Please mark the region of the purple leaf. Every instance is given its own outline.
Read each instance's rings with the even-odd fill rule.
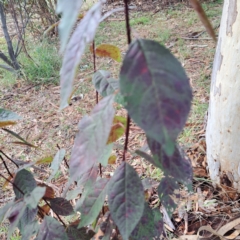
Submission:
[[[167,156],[162,149],[161,144],[154,140],[149,137],[147,137],[147,141],[150,149],[153,155],[154,162],[153,162],[155,166],[159,167],[163,171],[165,176],[166,176],[174,178],[174,180],[179,182],[187,186],[191,183],[192,177],[192,168],[190,163],[191,162],[186,159],[182,157],[178,148],[176,146],[172,156]]]
[[[78,227],[80,228],[84,226],[86,226],[94,222],[99,214],[104,203],[107,191],[107,186],[109,179],[104,179],[104,178],[98,180],[93,188],[89,191],[87,196],[79,209],[77,209],[81,214],[81,221]]]
[[[104,97],[109,95],[113,93],[118,89],[119,89],[119,80],[118,80],[111,78],[111,76],[110,72],[103,70],[98,70],[93,76],[92,81],[97,91]]]
[[[106,145],[111,128],[114,116],[115,111],[113,107],[113,101],[114,99],[113,94],[102,99],[94,108],[90,116],[86,116],[80,121],[79,128],[80,130],[76,137],[72,151],[70,162],[70,178],[75,181],[77,181],[96,164],[99,158],[103,153],[104,149]]]
[[[114,225],[111,219],[110,213],[108,210],[107,214],[106,212],[103,218],[105,220],[100,224],[100,228],[101,230],[104,234],[104,237],[103,235],[102,240],[107,240],[111,239],[112,233],[113,228],[117,225]]]
[[[68,240],[68,238],[64,228],[57,220],[51,217],[47,216],[45,216],[43,222],[40,227],[39,233],[36,239],[37,240],[48,240],[52,239],[57,240]]]
[[[91,240],[95,234],[93,231],[86,228],[83,228],[77,229],[77,227],[71,226],[67,228],[67,235],[69,240]]]
[[[14,184],[24,193],[24,195],[29,194],[32,192],[37,185],[35,180],[32,174],[28,171],[24,169],[21,169],[17,174],[14,180]],[[13,187],[14,192],[16,196],[16,199],[19,199],[23,197],[23,195],[16,187]]]
[[[8,202],[8,203],[1,207],[0,210],[0,223],[3,221],[8,213],[8,210],[16,203],[14,202]]]
[[[134,169],[128,163],[124,162],[117,168],[114,174],[109,183],[109,189],[108,193],[109,207],[111,214],[112,218],[119,229],[122,236],[123,240],[127,240],[134,229],[138,223],[142,216],[144,208],[144,200],[143,187],[140,179],[138,175]]]
[[[155,222],[154,214],[153,210],[149,207],[147,203],[145,203],[145,206],[143,214],[139,222],[135,228],[131,235],[131,239],[134,240],[141,240],[156,239],[160,239],[160,234],[161,236],[162,231],[158,231],[163,229],[164,228],[160,229],[158,228],[161,223],[159,219]],[[157,228],[158,230],[156,231],[156,226]],[[159,226],[157,227],[156,225],[157,225]],[[163,227],[163,223],[162,226]]]
[[[69,36],[74,25],[77,19],[79,12],[80,9],[83,3],[83,1],[81,0],[58,0],[56,12],[59,14],[62,13],[62,14],[59,26],[59,32],[61,43],[61,50],[59,51],[63,52],[67,43]]]
[[[131,117],[146,133],[150,137],[161,143],[167,154],[171,155],[174,149],[174,142],[184,126],[190,109],[192,97],[192,93],[188,78],[183,68],[178,60],[167,49],[156,42],[151,40],[138,39],[131,44],[123,62],[120,74],[120,90],[126,103],[125,107]]]
[[[169,157],[165,153],[162,149],[161,144],[147,136],[147,141],[150,149],[153,155],[154,162],[155,166],[159,167],[164,173],[164,177],[161,181],[158,188],[158,193],[161,201],[164,206],[169,214],[171,215],[177,204],[179,186],[178,183],[181,183],[186,186],[191,190],[192,174],[192,168],[190,162],[183,157],[180,153],[179,149],[176,146],[173,155]]]
[[[166,177],[162,179],[158,187],[158,192],[161,202],[166,209],[168,213],[169,217],[170,215],[170,218],[173,212],[176,208],[178,204],[179,198],[179,186],[175,180],[173,178],[169,177]]]
[[[160,236],[163,232],[163,219],[162,215],[159,210],[160,209],[153,209],[154,221],[155,228],[154,231],[154,235],[156,236]],[[159,239],[161,239],[160,237]]]
[[[53,211],[58,214],[63,216],[67,216],[72,214],[74,213],[72,205],[71,206],[70,202],[63,198],[57,197],[58,198],[49,199],[50,204]]]
[[[87,13],[78,26],[74,32],[68,44],[64,55],[62,67],[60,72],[61,84],[61,101],[60,108],[62,109],[68,106],[68,99],[71,95],[73,82],[77,68],[80,62],[82,54],[83,54],[86,46],[89,43],[94,40],[95,33],[100,21],[101,15],[101,8],[102,4],[101,1],[93,6]]]
[[[26,204],[22,201],[18,202],[16,202],[9,211],[7,217],[10,223],[10,225],[8,229],[8,239],[10,239],[10,237],[14,231],[15,229],[18,225],[26,209]]]

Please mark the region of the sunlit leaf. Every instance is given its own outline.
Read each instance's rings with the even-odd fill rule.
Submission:
[[[109,95],[113,93],[117,90],[119,89],[119,80],[113,79],[111,76],[110,72],[103,70],[98,70],[98,71],[94,73],[92,80],[93,84],[98,92],[104,97]]]
[[[30,209],[35,209],[37,206],[40,200],[44,195],[46,191],[46,188],[44,187],[36,187],[31,193],[26,195],[25,197],[24,195],[24,200],[26,204],[27,204],[29,208],[30,206]]]
[[[102,3],[101,1],[97,3],[90,9],[77,27],[70,39],[68,44],[64,55],[62,67],[60,72],[61,84],[61,101],[60,108],[62,109],[68,106],[68,99],[72,91],[73,82],[78,64],[80,63],[81,57],[84,52],[86,45],[92,41],[93,41],[97,27],[98,27],[101,16],[101,7]]]
[[[58,0],[56,12],[59,14],[62,14],[61,19],[59,26],[59,32],[61,43],[61,50],[59,51],[63,52],[65,48],[72,29],[78,17],[80,9],[83,3],[83,1],[81,0]]]
[[[122,135],[124,135],[127,123],[127,119],[125,117],[119,116],[115,116],[113,121],[113,125],[111,129],[111,132],[110,132],[107,144],[112,143],[119,139]]]
[[[65,149],[60,149],[55,156],[51,164],[51,167],[50,167],[52,171],[51,175],[50,176],[47,181],[48,182],[50,182],[53,177],[54,177],[57,172],[62,161],[63,160],[66,153]]]
[[[26,208],[26,204],[24,202],[20,201],[21,202],[15,202],[15,203],[9,211],[7,217],[10,223],[10,225],[8,227],[8,239],[10,239],[10,238],[13,233],[15,229],[18,225],[24,213]]]
[[[21,119],[22,118],[15,113],[11,111],[0,108],[0,128],[10,125],[11,125],[15,124],[17,120]]]
[[[45,216],[43,221],[40,227],[39,233],[37,236],[36,240],[48,240],[52,239],[57,240],[68,240],[68,238],[64,228],[57,220],[49,216]]]
[[[52,163],[53,159],[54,159],[53,156],[47,156],[43,158],[38,160],[36,163],[37,164],[48,164]]]
[[[81,212],[81,221],[79,227],[80,228],[84,226],[86,226],[92,223],[97,217],[102,207],[103,206],[107,191],[107,186],[109,179],[105,179],[103,178],[97,181],[93,189],[89,191],[87,198],[85,200],[80,208],[81,209],[75,209],[80,212]]]
[[[23,233],[24,231],[26,235],[27,233],[28,232],[25,232],[26,227],[26,226],[31,225],[35,220],[37,215],[38,209],[39,208],[31,208],[27,206],[26,207],[23,214],[20,219],[19,224],[18,222],[18,227],[22,234],[22,231]],[[30,232],[28,233],[30,234],[32,233]],[[29,230],[31,230],[30,228]]]
[[[29,224],[25,225],[21,232],[22,238],[22,240],[25,239],[32,239],[32,236],[34,236],[38,233],[40,225],[39,226],[38,221],[33,221]]]
[[[134,169],[128,163],[124,162],[117,168],[114,174],[109,183],[108,199],[109,203],[109,207],[111,215],[121,234],[123,239],[127,240],[141,218],[144,210],[144,196],[143,187],[140,179],[138,175]]]
[[[165,151],[169,156],[174,152],[174,143],[178,135],[184,127],[190,109],[192,97],[192,93],[188,78],[183,68],[178,60],[172,55],[170,51],[155,41],[149,40],[138,39],[131,44],[123,62],[120,74],[120,90],[126,103],[125,106],[131,118],[151,137],[162,144]]]
[[[106,167],[108,163],[108,161],[112,153],[113,148],[113,144],[109,144],[107,145],[106,145],[103,152],[101,158],[100,156],[99,163],[103,164],[101,165],[105,167]]]
[[[154,214],[153,210],[149,207],[147,203],[145,203],[145,206],[144,211],[142,217],[132,233],[130,238],[133,240],[139,240],[156,239],[160,239],[160,235],[156,235],[155,228],[156,228],[155,223]]]
[[[28,171],[24,169],[23,169],[18,172],[17,172],[16,176],[14,180],[14,184],[15,186],[13,188],[16,198],[17,199],[23,198],[23,194],[18,190],[19,188],[24,194],[30,194],[37,186],[36,182],[32,174]],[[16,187],[17,185],[18,189]]]
[[[50,204],[53,211],[58,214],[63,216],[67,216],[72,214],[74,213],[73,208],[69,201],[63,198],[59,197],[53,199],[49,199]]]
[[[84,173],[77,183],[78,187],[79,185],[79,190],[78,194],[82,193],[81,194],[81,198],[77,201],[75,208],[77,209],[80,208],[85,199],[88,195],[89,191],[91,191],[95,184],[98,176],[98,168],[99,168],[97,163],[96,162],[88,171]],[[82,194],[83,186],[84,187],[84,191]],[[74,193],[77,194],[77,192]]]
[[[117,156],[115,155],[111,155],[108,160],[108,164],[112,165],[116,163]]]
[[[90,116],[86,116],[80,121],[79,126],[80,130],[76,137],[72,151],[70,162],[70,178],[75,181],[79,180],[82,176],[84,174],[92,168],[97,162],[99,158],[103,153],[110,131],[114,116],[115,111],[113,107],[113,102],[114,98],[112,95],[104,98],[95,106]]]
[[[13,121],[3,121],[1,122],[0,123],[0,128],[2,128],[6,126],[13,125],[15,125],[17,123]]]
[[[71,226],[67,228],[67,235],[69,240],[91,240],[95,234],[93,231],[86,228],[82,228],[78,229],[77,227]]]
[[[107,57],[111,58],[116,61],[119,62],[121,62],[121,54],[120,49],[116,46],[109,44],[102,44],[98,46],[97,47],[95,50],[95,54],[100,57]],[[92,48],[91,51],[93,51]]]
[[[18,139],[22,141],[22,143],[20,142],[16,142],[16,143],[29,146],[32,147],[36,148],[38,147],[28,142],[24,139],[18,134],[13,131],[12,131],[8,129],[3,128],[3,130],[7,132],[12,135]]]
[[[216,37],[215,33],[210,21],[209,20],[199,1],[200,0],[190,0],[190,2],[192,6],[197,13],[201,21],[206,29],[208,33],[213,39],[215,41],[217,40]]]
[[[76,198],[81,194],[83,193],[83,188],[82,187],[78,187],[74,189],[70,191],[69,190],[66,196],[67,201],[68,200],[71,200]]]
[[[5,221],[6,216],[8,213],[8,212],[15,203],[16,202],[8,202],[8,203],[1,207],[0,210],[0,224],[4,219]]]

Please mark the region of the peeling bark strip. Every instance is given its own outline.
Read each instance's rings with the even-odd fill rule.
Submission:
[[[219,40],[216,51],[214,59],[214,63],[212,73],[211,88],[213,92],[214,90],[214,94],[216,95],[216,91],[218,90],[215,89],[220,89],[216,86],[216,82],[217,72],[220,71],[223,59],[223,56],[221,52],[222,39],[220,35],[219,37]]]
[[[227,36],[230,32],[230,36],[232,36],[232,27],[236,20],[238,14],[237,7],[237,1],[239,0],[230,0],[234,2],[235,3],[229,3],[228,10],[227,28]]]

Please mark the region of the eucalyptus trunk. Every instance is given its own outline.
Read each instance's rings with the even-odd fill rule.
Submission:
[[[215,184],[220,185],[227,176],[229,185],[240,191],[240,0],[225,0],[224,3],[220,28],[217,47],[214,60],[211,83],[210,102],[208,113],[208,120],[206,132],[207,154],[207,158],[210,175]]]

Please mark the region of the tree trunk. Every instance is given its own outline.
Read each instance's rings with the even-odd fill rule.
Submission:
[[[3,31],[5,39],[7,43],[9,56],[12,62],[11,66],[13,66],[15,70],[19,70],[20,68],[20,66],[18,62],[14,53],[12,42],[8,31],[6,20],[6,16],[4,12],[4,8],[2,3],[0,1],[0,14],[2,26]]]
[[[206,133],[207,153],[207,160],[211,179],[218,185],[224,182],[222,180],[228,178],[228,183],[240,192],[240,0],[225,0],[224,3],[218,42],[214,62],[212,76],[209,110],[208,111],[208,120]]]

